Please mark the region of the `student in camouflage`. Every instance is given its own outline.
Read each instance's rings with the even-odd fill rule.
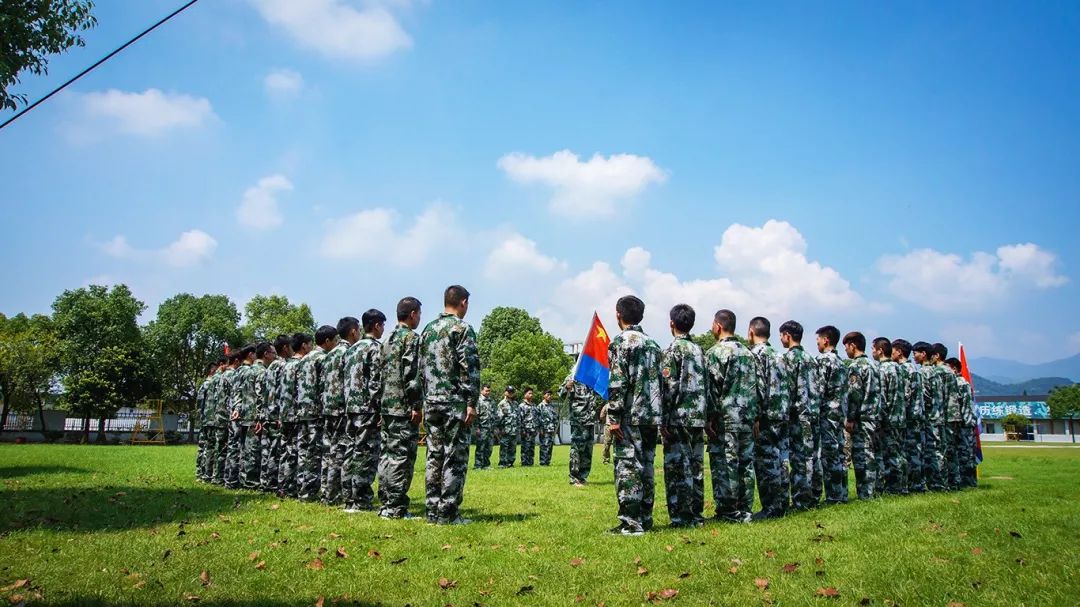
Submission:
[[[227,363],[220,373],[215,388],[215,407],[217,422],[217,430],[215,454],[215,459],[213,463],[213,471],[212,482],[219,485],[225,484],[228,455],[228,443],[232,423],[231,418],[231,403],[233,383],[232,379],[239,364],[239,351],[233,351],[227,357]]]
[[[485,383],[481,390],[477,405],[476,436],[474,458],[474,468],[478,470],[490,468],[497,415],[496,404],[491,397],[491,387]]]
[[[949,479],[950,487],[954,489],[971,487],[970,480],[974,475],[972,470],[975,466],[974,414],[972,408],[972,393],[970,385],[961,373],[962,367],[958,358],[947,358],[945,367],[954,374],[955,387],[952,392],[947,413],[947,423],[949,427],[949,452],[950,456]]]
[[[781,357],[781,386],[787,405],[787,437],[789,448],[790,475],[788,491],[792,509],[800,511],[817,506],[820,498],[820,489],[815,491],[812,482],[815,471],[819,465],[818,454],[820,447],[820,408],[816,365],[800,344],[804,333],[802,325],[794,320],[788,320],[779,327],[781,345],[788,350]]]
[[[499,403],[497,407],[496,419],[497,435],[499,442],[499,468],[513,467],[516,456],[517,445],[520,432],[520,418],[519,407],[515,400],[515,386],[507,386],[504,392],[504,397]]]
[[[923,441],[924,474],[928,489],[932,491],[943,491],[947,489],[947,471],[945,455],[945,393],[942,384],[942,377],[938,372],[937,360],[943,360],[943,356],[937,351],[936,344],[932,345],[925,342],[919,342],[914,345],[915,359],[921,366],[920,370],[923,375],[925,414]]]
[[[816,376],[817,386],[816,392],[820,395],[820,466],[815,471],[815,479],[812,483],[815,495],[823,489],[826,504],[846,503],[848,499],[848,476],[845,452],[845,427],[848,411],[848,371],[835,351],[841,337],[836,326],[827,325],[818,329],[816,335],[819,354],[816,360],[817,372]]]
[[[669,311],[669,326],[674,339],[663,355],[661,368],[663,407],[662,433],[664,458],[663,463],[668,512],[672,527],[701,526],[704,522],[704,430],[706,413],[704,355],[702,350],[689,336],[695,323],[696,313],[688,304],[678,304]]]
[[[771,323],[765,317],[755,317],[750,321],[747,338],[754,358],[758,380],[760,409],[754,427],[755,461],[755,473],[762,510],[754,515],[756,520],[782,517],[788,508],[788,478],[783,462],[783,453],[788,451],[786,431],[787,427],[788,405],[785,393],[782,388],[783,382],[780,358],[768,340],[771,334]]]
[[[381,451],[380,420],[379,416],[383,391],[383,349],[380,341],[384,332],[386,317],[380,310],[370,309],[361,316],[365,336],[351,347],[347,356],[345,393],[348,417],[347,449],[344,461],[344,480],[346,513],[373,509],[374,488]]]
[[[572,371],[559,389],[559,397],[567,401],[571,428],[571,446],[569,460],[569,481],[572,485],[579,486],[585,485],[590,474],[595,440],[598,401],[598,395],[584,384],[574,381]]]
[[[230,417],[225,476],[225,487],[231,489],[242,488],[241,473],[243,469],[244,446],[252,423],[251,411],[254,405],[249,379],[251,367],[255,359],[255,347],[247,344],[239,353],[237,366],[232,374],[228,378],[231,384],[229,405]]]
[[[537,407],[537,413],[539,432],[539,465],[544,466],[550,466],[555,438],[558,433],[559,418],[558,413],[552,400],[552,394],[551,390],[546,390],[543,394],[541,403]]]
[[[917,365],[909,360],[912,350],[911,342],[901,339],[892,341],[892,358],[898,365],[904,403],[903,449],[904,465],[904,477],[902,481],[902,493],[908,493],[912,491],[926,491],[926,486],[923,477],[922,441],[924,409],[923,402],[922,376]]]
[[[623,535],[640,535],[653,526],[654,478],[654,463],[659,427],[662,422],[663,407],[660,368],[663,354],[658,344],[644,333],[640,326],[646,305],[637,296],[623,296],[616,303],[616,316],[621,333],[609,343],[610,373],[608,403],[608,426],[614,440],[615,482],[617,495],[619,524],[610,532]]]
[[[534,400],[534,390],[526,386],[523,396],[523,401],[518,409],[521,422],[520,445],[521,452],[520,457],[522,467],[534,465],[537,438],[539,430],[539,423],[536,404]]]
[[[743,523],[750,522],[754,491],[754,452],[753,425],[759,414],[761,390],[753,354],[735,337],[736,315],[729,310],[719,310],[714,317],[711,331],[718,342],[706,353],[707,420],[706,432],[709,437],[709,456],[717,520]]]
[[[843,341],[847,355],[850,360],[849,375],[847,429],[851,436],[852,446],[852,461],[855,472],[857,497],[863,500],[872,499],[875,495],[878,470],[876,458],[878,425],[880,420],[881,380],[876,365],[865,355],[866,343],[865,336],[859,332],[848,332]]]
[[[321,435],[323,427],[322,408],[322,396],[326,383],[325,370],[324,366],[326,355],[337,345],[338,339],[336,327],[323,325],[316,331],[315,338],[316,346],[301,359],[297,373],[296,403],[298,426],[296,482],[297,486],[297,498],[303,501],[317,501],[320,497],[322,453]]]
[[[976,488],[978,484],[977,470],[978,462],[976,433],[978,424],[978,417],[975,409],[973,388],[960,373],[959,361],[957,361],[958,384],[957,389],[960,394],[961,423],[962,447],[964,456],[961,462],[961,470],[960,485],[964,488]]]
[[[419,336],[415,330],[419,325],[421,317],[421,302],[414,297],[405,297],[398,302],[396,309],[397,324],[388,341],[383,359],[383,384],[380,402],[381,434],[381,452],[378,467],[378,493],[382,505],[379,515],[385,518],[412,518],[408,512],[410,487],[417,453],[422,404],[422,397],[419,373]]]
[[[292,357],[291,338],[286,335],[278,335],[274,341],[275,357],[263,375],[261,392],[265,405],[265,419],[261,434],[261,453],[260,488],[267,492],[277,492],[278,488],[279,465],[281,458],[281,437],[282,431],[280,397],[280,387],[281,377],[287,360]]]
[[[904,446],[905,413],[906,409],[905,378],[899,366],[892,358],[892,341],[883,337],[874,338],[872,349],[872,356],[877,363],[881,382],[881,401],[880,422],[878,434],[878,465],[879,475],[876,489],[878,493],[901,494],[904,489],[906,474],[906,462]]]
[[[292,355],[281,372],[279,386],[279,406],[281,410],[282,429],[281,434],[281,462],[279,466],[278,489],[279,495],[297,497],[297,487],[300,434],[301,425],[297,400],[299,385],[301,362],[313,350],[313,339],[309,334],[297,333],[292,336],[291,347]]]
[[[426,326],[420,337],[420,374],[424,403],[424,417],[427,430],[427,460],[425,474],[428,522],[439,524],[463,524],[471,522],[459,515],[467,470],[469,429],[476,416],[476,405],[480,389],[480,365],[474,330],[463,320],[469,308],[469,291],[458,285],[452,285],[444,292],[444,312]]]
[[[213,454],[215,423],[214,407],[211,392],[220,365],[219,361],[208,364],[207,375],[196,391],[196,399],[199,423],[198,432],[198,452],[196,462],[196,475],[198,480],[204,482],[210,482],[212,474],[207,463],[212,460]]]
[[[320,480],[321,500],[326,505],[339,505],[342,501],[342,481],[346,451],[349,447],[349,422],[346,412],[346,359],[351,346],[359,340],[359,321],[353,317],[343,317],[337,322],[338,342],[323,358],[323,384],[321,394],[322,427],[321,432],[321,476]]]
[[[242,417],[246,435],[241,473],[241,484],[244,489],[256,490],[260,488],[261,457],[261,448],[262,434],[265,423],[266,402],[261,391],[267,366],[277,355],[269,342],[259,342],[255,347],[255,362],[250,366],[244,382],[245,406]]]

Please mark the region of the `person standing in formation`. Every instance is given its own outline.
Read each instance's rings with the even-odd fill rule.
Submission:
[[[504,391],[504,397],[498,405],[496,418],[497,432],[499,443],[499,468],[505,468],[513,467],[515,459],[520,428],[520,416],[518,406],[515,400],[515,386],[507,386]]]
[[[481,389],[480,397],[477,404],[476,436],[474,458],[474,468],[479,470],[490,468],[493,449],[493,443],[497,413],[496,405],[491,397],[491,385],[484,384]]]
[[[596,429],[598,395],[585,385],[575,381],[572,372],[559,388],[559,397],[567,402],[571,427],[571,443],[569,461],[569,484],[580,487],[586,484],[591,471]]]
[[[909,360],[912,353],[912,344],[906,340],[898,339],[892,342],[892,358],[898,364],[903,385],[904,413],[903,445],[904,475],[902,493],[917,492],[924,492],[926,488],[923,472],[922,450],[924,419],[924,393],[922,385],[922,376],[916,363]]]
[[[342,498],[342,475],[344,454],[348,446],[347,418],[345,412],[346,359],[350,346],[357,341],[359,334],[359,324],[354,317],[346,317],[339,320],[336,329],[339,339],[323,360],[323,377],[321,397],[322,404],[321,457],[322,465],[320,477],[322,502],[327,505],[340,505]]]
[[[392,519],[413,518],[408,512],[410,488],[417,454],[423,399],[420,375],[420,337],[415,331],[421,320],[421,302],[414,297],[405,297],[398,302],[396,310],[397,324],[387,343],[383,365],[383,391],[380,405],[382,451],[378,466],[378,492],[382,505],[379,516]]]
[[[849,379],[847,429],[851,436],[852,461],[855,472],[857,497],[862,500],[872,499],[875,495],[877,475],[876,444],[880,405],[880,375],[874,365],[865,354],[866,340],[861,332],[850,332],[844,336],[843,343],[848,357],[851,361],[849,368]]]
[[[819,466],[820,436],[820,396],[817,391],[816,368],[813,359],[806,353],[801,344],[804,331],[801,324],[791,319],[779,327],[781,345],[788,350],[782,355],[781,366],[782,388],[787,404],[789,459],[790,464],[789,489],[791,508],[796,511],[803,511],[816,506],[820,497],[820,489],[813,484],[814,475]]]
[[[225,471],[225,487],[231,489],[241,489],[240,478],[244,440],[246,433],[243,416],[247,402],[244,387],[249,366],[254,362],[255,355],[254,346],[245,346],[233,357],[234,363],[232,372],[225,374],[229,384],[229,395],[228,402],[229,418],[227,447]]]
[[[216,416],[213,393],[217,375],[221,366],[221,359],[208,365],[206,378],[198,387],[196,394],[201,423],[198,429],[198,443],[199,447],[196,462],[196,476],[201,482],[208,483],[212,481],[212,463],[215,459],[215,436],[217,435]]]
[[[818,329],[816,333],[816,343],[819,354],[815,361],[816,367],[817,392],[820,396],[820,469],[815,469],[815,478],[813,482],[814,502],[823,491],[826,504],[839,504],[848,502],[848,468],[845,452],[845,427],[848,411],[848,371],[836,351],[840,338],[839,330],[834,326],[828,325]]]
[[[268,402],[263,392],[264,377],[268,365],[276,359],[276,353],[269,342],[259,342],[255,347],[255,362],[250,366],[244,387],[246,401],[243,416],[245,431],[245,440],[241,470],[241,484],[244,489],[256,490],[260,488],[261,459],[262,443]]]
[[[279,387],[282,373],[287,361],[291,356],[290,338],[285,335],[280,335],[275,338],[273,345],[276,355],[273,361],[271,361],[262,377],[261,396],[266,402],[263,427],[260,436],[261,461],[260,478],[260,488],[267,492],[278,492],[279,463],[281,458],[281,433],[282,429]]]
[[[874,339],[872,347],[873,360],[877,361],[881,385],[881,407],[877,444],[878,480],[875,493],[882,494],[901,494],[904,475],[903,433],[905,405],[905,379],[899,366],[892,358],[892,343],[888,338],[879,337]]]
[[[322,399],[326,381],[325,364],[326,355],[338,344],[337,328],[324,324],[315,333],[316,347],[312,349],[301,359],[297,373],[296,409],[299,421],[296,476],[297,496],[301,501],[317,501],[320,497],[322,464],[321,451],[321,436],[323,428]]]
[[[381,448],[379,415],[384,388],[384,378],[383,348],[380,341],[385,329],[386,316],[380,310],[370,309],[362,315],[364,337],[352,345],[345,357],[345,407],[347,419],[347,445],[342,462],[346,512],[374,510],[374,484],[376,480]]]
[[[542,394],[542,401],[537,407],[537,412],[539,436],[539,465],[544,466],[550,466],[552,457],[554,444],[558,431],[559,422],[558,413],[552,400],[552,393],[549,389]]]
[[[279,465],[279,495],[297,498],[297,484],[300,436],[302,424],[297,400],[302,362],[312,350],[313,340],[309,334],[297,333],[291,337],[292,355],[281,372],[279,388],[279,403],[282,418],[281,461]]]
[[[520,458],[522,467],[533,466],[534,462],[539,425],[537,407],[534,401],[534,389],[525,386],[522,403],[519,408],[519,414],[521,422],[520,445],[521,453]]]
[[[783,455],[786,451],[788,407],[782,384],[780,358],[770,343],[771,323],[765,317],[754,317],[749,324],[747,341],[751,344],[758,380],[760,409],[754,427],[755,461],[755,473],[762,510],[754,515],[757,519],[777,518],[783,516],[787,509],[787,473],[783,464]]]

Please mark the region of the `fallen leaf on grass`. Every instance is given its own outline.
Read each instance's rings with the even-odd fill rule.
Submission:
[[[307,563],[306,566],[307,569],[316,570],[322,570],[326,568],[323,562],[320,558],[315,558],[315,559]]]
[[[1022,566],[1026,565],[1026,560],[1022,558],[1018,558],[1017,560],[1016,558],[1016,563]]]
[[[210,585],[211,582],[209,572],[203,569],[199,576],[200,581],[204,587]]]
[[[443,577],[438,579],[438,585],[441,589],[446,590],[452,589],[456,587],[457,583],[458,582],[450,580],[447,578]]]
[[[277,510],[280,508],[280,504],[279,503],[275,503],[270,506],[271,511],[272,510]]]
[[[691,573],[689,572],[681,572],[678,577],[681,579],[685,579],[691,577]]]
[[[976,547],[971,549],[972,554],[977,555],[982,554],[983,550],[980,547]]]
[[[793,573],[797,570],[799,566],[798,562],[786,563],[788,564],[783,565],[782,570],[783,573]]]
[[[659,595],[661,599],[668,600],[675,598],[679,593],[677,589],[667,588],[660,591]]]
[[[516,594],[520,596],[526,594],[533,592],[535,586],[529,585],[524,585],[518,590]]]
[[[816,543],[831,542],[834,540],[834,536],[826,534],[819,534],[810,539],[811,541]]]
[[[574,567],[578,567],[582,565],[584,563],[584,559],[580,558],[574,558],[570,560],[569,564]]]
[[[930,521],[930,529],[934,531],[939,531],[943,528],[941,524],[937,522],[933,521]]]
[[[379,551],[374,549],[370,549],[368,552],[368,556],[371,558],[376,559],[380,559],[382,555]]]
[[[761,590],[765,590],[768,589],[770,584],[768,578],[755,578],[754,583],[757,588]]]
[[[258,562],[254,567],[258,570],[264,570],[266,567],[266,562],[267,561],[263,560]]]
[[[324,606],[325,598],[321,595],[316,601],[314,607],[322,607]]]
[[[585,597],[582,595],[576,595],[575,597],[575,601],[576,603],[580,603],[583,602]]]
[[[872,600],[868,597],[862,597],[859,602],[860,606],[865,607],[871,604]]]
[[[636,565],[640,565],[642,561],[641,557],[640,556],[636,556],[633,561],[634,564]]]
[[[1020,539],[1023,537],[1020,533],[1014,530],[1010,530],[1009,533],[1013,538]]]
[[[216,532],[214,532],[210,534],[211,539],[220,539],[220,534]]]
[[[341,558],[348,558],[348,555],[344,547],[345,546],[339,546],[335,552],[336,557]],[[378,554],[376,550],[376,559]],[[371,556],[371,552],[369,552],[369,556]]]
[[[947,607],[965,607],[967,606],[963,603],[959,602],[950,602]]]
[[[28,586],[30,579],[20,579],[5,587],[0,588],[0,592],[8,592]]]
[[[776,552],[772,550],[766,550],[764,554],[766,558],[775,558],[776,554]]]
[[[199,596],[189,592],[185,592],[183,595],[184,599],[191,602],[197,602],[201,600]]]
[[[819,587],[814,594],[817,596],[835,598],[839,597],[839,591],[834,587]]]
[[[824,560],[820,557],[816,557],[814,561],[815,565],[819,567],[823,566],[824,564]]]
[[[26,606],[24,601],[25,597],[21,594],[15,594],[8,597],[8,601],[13,605],[17,605]]]
[[[640,576],[643,576],[648,574],[648,570],[644,567],[643,566],[639,566],[637,570],[637,574]]]
[[[331,532],[329,535],[329,538],[332,539],[337,539],[341,537],[341,535],[335,532]]]
[[[728,572],[733,575],[738,573],[739,568],[737,566],[733,566],[729,568]]]
[[[328,550],[326,547],[319,547],[317,552],[318,552],[319,555],[325,554]]]
[[[451,549],[453,547],[449,544],[445,544],[442,546],[442,550],[447,551]]]
[[[407,557],[402,557],[391,561],[392,566],[393,565],[398,565],[403,563],[408,560]]]
[[[670,545],[666,545],[665,548],[666,551],[670,553],[671,552],[674,550],[674,546]]]
[[[259,556],[259,552],[258,551],[254,551],[250,553],[249,552],[248,559],[249,561],[253,561],[257,560]]]

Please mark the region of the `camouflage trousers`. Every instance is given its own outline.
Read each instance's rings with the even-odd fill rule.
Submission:
[[[217,429],[212,426],[204,425],[200,430],[199,440],[200,442],[200,453],[201,457],[198,461],[197,477],[207,482],[211,482],[213,475],[213,463],[216,459],[215,452]]]
[[[275,492],[277,488],[280,457],[279,451],[281,436],[281,431],[276,422],[268,422],[260,435],[261,462],[260,479],[260,488],[267,492]]]
[[[296,497],[297,493],[297,474],[298,446],[300,422],[282,422],[279,451],[280,455],[280,461],[278,477],[278,488],[279,494]]]
[[[820,419],[820,447],[819,466],[815,470],[815,479],[813,483],[813,491],[817,494],[823,487],[825,502],[829,504],[846,503],[848,499],[848,480],[847,461],[845,455],[845,437],[844,422],[842,418],[823,415]]]
[[[459,516],[468,465],[468,436],[469,430],[465,427],[462,419],[439,412],[433,412],[426,415],[427,439],[427,457],[425,474],[426,507],[428,520],[441,523],[450,523]]]
[[[245,435],[240,477],[240,484],[242,488],[254,490],[259,488],[261,457],[261,431],[256,434],[254,426],[244,425]]]
[[[717,437],[709,441],[708,449],[713,489],[713,495],[717,518],[735,521],[748,521],[753,506],[754,488],[754,440],[751,428],[740,428],[734,429],[720,428]]]
[[[201,427],[196,430],[197,434],[197,443],[198,447],[195,465],[195,474],[197,479],[202,480],[207,480],[204,476],[206,452],[209,441],[207,439],[207,434],[205,429]]]
[[[703,523],[704,493],[704,446],[705,442],[703,428],[669,427],[670,437],[663,441],[663,465],[667,507],[672,526],[682,526]]]
[[[920,492],[926,491],[926,483],[924,475],[923,450],[923,432],[920,424],[909,421],[907,426],[904,430],[904,454],[906,458],[906,464],[905,471],[906,475],[905,486],[907,492],[913,491]]]
[[[244,447],[244,441],[247,429],[240,422],[230,421],[228,429],[228,437],[226,449],[224,483],[226,488],[235,489],[240,488],[240,477]]]
[[[614,439],[607,425],[605,425],[603,435],[603,446],[602,457],[605,464],[609,462],[611,458],[611,450]]]
[[[555,434],[551,432],[542,432],[539,437],[539,464],[542,466],[550,466],[552,457],[554,443],[555,441]]]
[[[905,453],[904,432],[903,426],[891,424],[885,424],[880,434],[881,440],[879,451],[882,455],[881,460],[883,466],[880,470],[883,481],[879,485],[884,493],[899,494],[906,493],[907,461]]]
[[[820,497],[820,488],[815,493],[813,483],[816,469],[819,465],[818,454],[820,448],[819,431],[819,421],[816,416],[807,415],[792,415],[788,429],[789,460],[790,464],[789,489],[792,508],[796,510],[805,510],[816,506]]]
[[[320,487],[321,499],[324,503],[333,505],[340,504],[342,500],[342,488],[345,453],[348,448],[348,418],[344,415],[324,416],[320,439],[321,460]]]
[[[962,453],[961,460],[961,472],[959,486],[963,488],[976,488],[978,483],[977,478],[976,439],[975,426],[961,426],[959,446]]]
[[[569,479],[571,483],[586,483],[591,471],[595,428],[592,424],[582,424],[571,421],[571,447],[569,459]]]
[[[419,440],[419,428],[410,422],[408,417],[400,416],[383,416],[381,430],[381,451],[378,467],[378,493],[382,506],[380,513],[386,516],[403,517],[407,512],[410,501],[408,494],[412,481]]]
[[[775,422],[762,422],[758,435],[754,442],[755,474],[759,498],[761,505],[761,515],[767,517],[778,517],[783,515],[788,507],[787,496],[788,476],[783,464],[782,453],[786,450],[784,424]]]
[[[627,426],[620,427],[624,438],[613,437],[615,485],[618,504],[618,519],[623,527],[636,531],[646,530],[652,527],[653,516],[655,472],[654,465],[658,433],[656,426]]]
[[[509,467],[513,466],[516,458],[517,442],[517,434],[512,432],[503,432],[499,438],[499,467]]]
[[[972,486],[969,478],[974,478],[975,458],[975,441],[973,428],[966,426],[959,422],[954,422],[947,425],[949,468],[949,485],[952,490]]]
[[[475,444],[474,465],[475,469],[485,469],[490,467],[493,450],[493,431],[489,428],[478,428],[477,437]]]
[[[863,500],[872,499],[875,495],[878,472],[876,456],[878,435],[877,430],[878,422],[870,420],[855,421],[851,436],[852,462],[855,473],[857,497]]]
[[[381,442],[378,413],[370,412],[348,415],[348,429],[346,441],[347,447],[343,464],[344,475],[342,480],[345,497],[346,508],[373,509],[374,489],[380,458]]]
[[[943,491],[947,489],[946,449],[944,424],[938,424],[927,422],[923,432],[923,472],[928,489],[932,491]]]
[[[320,495],[321,471],[321,438],[323,422],[321,418],[298,421],[297,442],[297,463],[296,474],[297,498],[303,501],[313,501],[318,499]]]
[[[523,432],[520,441],[520,458],[521,466],[530,466],[534,465],[537,435],[535,432]]]
[[[214,428],[213,445],[211,457],[207,464],[210,468],[211,482],[220,485],[224,485],[225,471],[227,458],[228,432],[228,424]]]

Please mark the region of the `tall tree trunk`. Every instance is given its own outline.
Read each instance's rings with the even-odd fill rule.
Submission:
[[[2,431],[6,425],[7,417],[9,413],[10,409],[10,396],[7,390],[3,390],[3,395],[2,414],[0,414],[0,431]]]
[[[88,412],[83,415],[83,437],[81,441],[82,444],[89,444],[90,424],[90,416]]]
[[[47,442],[48,438],[47,434],[48,430],[46,425],[43,407],[43,400],[39,392],[36,389],[33,391],[36,402],[43,440]]]
[[[106,443],[105,430],[106,419],[104,415],[99,415],[98,424],[98,434],[95,443]]]

